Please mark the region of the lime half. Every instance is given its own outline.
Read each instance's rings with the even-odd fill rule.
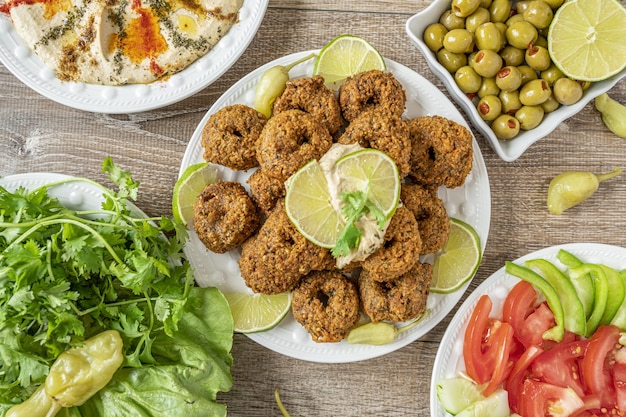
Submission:
[[[217,168],[213,165],[205,162],[188,166],[183,172],[175,184],[172,197],[172,212],[174,219],[186,225],[193,216],[193,206],[195,201],[206,185],[215,182],[217,178]]]
[[[375,69],[382,70],[386,70],[386,65],[384,60],[380,53],[369,43],[361,37],[350,35],[340,35],[323,47],[316,59],[313,71],[313,75],[322,75],[327,83],[332,83],[341,81],[348,77],[357,73]]]
[[[291,292],[287,292],[273,295],[260,294],[238,293],[224,293],[225,297],[230,307],[234,323],[234,331],[240,333],[252,333],[270,330],[280,323],[290,310],[291,306]]]
[[[548,38],[548,48],[552,60],[561,71],[572,79],[586,81],[598,81],[606,79],[626,68],[626,9],[616,0],[569,0],[557,9],[549,29]]]
[[[433,276],[431,284],[431,292],[438,293],[448,293],[453,292],[459,289],[473,277],[480,264],[482,257],[480,239],[477,233],[471,226],[464,222],[457,219],[450,218],[450,230],[448,239],[443,249],[437,253],[434,264],[433,271]]]

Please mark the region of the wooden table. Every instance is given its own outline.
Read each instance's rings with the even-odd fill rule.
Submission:
[[[428,6],[429,0],[350,1],[346,0],[271,0],[261,28],[247,50],[232,68],[211,86],[183,101],[158,110],[140,113],[116,115],[85,112],[60,105],[36,93],[23,84],[4,67],[0,65],[0,176],[33,171],[47,171],[87,177],[106,182],[101,170],[101,161],[108,155],[141,182],[139,206],[150,215],[170,214],[171,192],[189,139],[207,110],[222,93],[244,75],[273,59],[295,52],[319,48],[338,34],[349,33],[365,37],[386,57],[410,67],[444,90],[443,86],[429,70],[423,57],[409,41],[404,26],[408,17]],[[483,261],[470,290],[510,260],[546,246],[575,242],[595,242],[626,246],[626,175],[602,184],[600,191],[588,201],[560,216],[550,215],[546,207],[547,187],[552,177],[566,170],[610,171],[614,166],[626,167],[626,140],[613,135],[602,123],[598,112],[589,104],[579,114],[558,126],[554,132],[533,146],[517,161],[506,163],[490,150],[485,139],[476,133],[489,175],[492,203],[491,229]],[[233,376],[235,381],[232,390],[219,396],[233,416],[278,416],[279,412],[274,400],[274,390],[279,387],[284,404],[293,416],[429,416],[429,386],[434,357],[453,312],[421,339],[391,354],[361,362],[341,364],[320,364],[293,359],[270,351],[242,335],[235,335]],[[610,95],[626,104],[626,82],[620,82]]]

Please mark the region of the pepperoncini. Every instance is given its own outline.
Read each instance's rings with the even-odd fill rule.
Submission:
[[[286,88],[286,84],[289,80],[289,72],[293,67],[314,57],[316,54],[310,54],[286,66],[280,65],[274,66],[265,71],[256,87],[255,96],[253,107],[267,118],[271,117],[273,105],[277,97],[279,97]]]
[[[609,97],[607,93],[603,93],[597,97],[594,102],[596,108],[601,114],[604,124],[615,134],[623,138],[626,138],[626,107],[615,100]]]
[[[109,382],[114,374],[123,362],[124,356],[122,352],[123,342],[118,332],[114,330],[107,330],[92,337],[84,342],[82,346],[69,349],[61,354],[52,365],[44,383],[24,402],[13,407],[7,411],[6,417],[53,417],[62,408],[82,405]]]
[[[581,203],[593,195],[599,187],[600,183],[607,180],[620,175],[622,171],[620,167],[615,167],[613,171],[608,173],[597,175],[590,172],[574,171],[565,172],[558,175],[551,180],[548,191],[547,204],[549,211],[553,214],[560,215],[566,210]]]

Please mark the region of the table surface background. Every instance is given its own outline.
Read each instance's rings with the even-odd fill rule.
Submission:
[[[443,86],[429,70],[423,57],[410,42],[405,31],[406,20],[429,5],[429,1],[270,0],[268,10],[258,33],[236,64],[212,85],[183,101],[154,111],[116,115],[85,112],[60,105],[32,91],[0,64],[0,176],[29,172],[53,172],[88,177],[106,183],[101,167],[102,160],[108,155],[141,182],[138,206],[149,215],[171,214],[171,193],[189,139],[206,112],[220,95],[244,75],[269,61],[291,53],[320,48],[338,34],[348,33],[365,37],[386,57],[414,69],[444,91]],[[563,171],[588,170],[597,173],[609,171],[615,166],[626,167],[626,141],[608,131],[591,103],[579,114],[558,126],[554,132],[533,146],[518,160],[507,163],[498,158],[487,145],[486,140],[475,132],[488,170],[492,202],[491,228],[482,263],[468,293],[508,261],[547,246],[576,242],[594,242],[626,246],[626,203],[626,175],[602,184],[597,194],[583,204],[560,216],[550,215],[545,204],[549,180]],[[390,354],[361,362],[341,364],[311,363],[282,356],[258,345],[243,335],[235,335],[232,353],[234,357],[232,391],[218,395],[233,416],[268,416],[280,414],[274,399],[274,389],[279,388],[283,402],[292,415],[347,416],[429,416],[430,377],[437,348],[454,311],[422,339]],[[612,97],[626,104],[626,84],[623,80],[610,91]]]

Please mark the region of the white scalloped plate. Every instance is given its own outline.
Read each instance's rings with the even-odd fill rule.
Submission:
[[[505,272],[506,268],[502,267],[478,286],[467,298],[459,308],[450,323],[442,339],[434,362],[430,390],[430,401],[431,417],[446,417],[451,416],[443,408],[437,399],[436,385],[439,380],[456,376],[465,369],[463,358],[463,337],[469,318],[479,299],[484,294],[488,294],[493,302],[491,316],[496,317],[501,316],[502,305],[507,295],[513,286],[518,283],[519,279]],[[620,270],[626,268],[626,248],[604,244],[588,243],[574,243],[545,248],[528,254],[514,261],[518,264],[523,264],[526,260],[542,258],[560,266],[557,256],[559,250],[563,249],[575,255],[585,262],[594,263],[601,263]]]
[[[148,84],[135,84],[120,86],[110,86],[71,82],[63,82],[56,78],[52,70],[48,67],[32,52],[15,31],[9,16],[0,13],[0,61],[19,79],[30,88],[44,96],[61,104],[81,110],[112,114],[141,112],[163,107],[177,102],[189,97],[210,85],[232,66],[244,52],[254,37],[264,17],[269,0],[245,0],[239,12],[239,20],[215,46],[212,50],[185,69],[163,81],[159,81]]]
[[[300,326],[290,314],[273,330],[248,335],[251,339],[272,350],[294,358],[316,362],[334,363],[359,361],[383,355],[405,346],[426,334],[450,312],[467,288],[469,284],[451,295],[431,294],[427,302],[428,317],[410,330],[400,334],[395,342],[382,346],[348,344],[344,341],[336,343],[314,343],[305,329]],[[490,191],[486,168],[479,148],[474,138],[474,151],[473,168],[464,186],[454,189],[440,188],[439,195],[444,200],[449,215],[467,222],[478,231],[484,251],[489,231],[491,211]],[[191,230],[190,239],[184,250],[196,272],[196,280],[200,286],[215,286],[226,292],[249,291],[240,275],[237,261],[241,253],[237,250],[224,254],[215,254],[207,250]],[[411,118],[423,115],[440,115],[451,119],[467,127],[467,123],[455,107],[439,90],[420,75],[401,64],[387,60],[387,67],[403,85],[407,93],[407,110],[404,117]],[[264,65],[243,78],[220,97],[203,118],[191,138],[183,158],[179,175],[189,165],[203,161],[201,139],[202,130],[210,115],[225,106],[237,103],[252,105],[256,86],[262,74],[269,68],[276,65],[285,65],[316,51],[308,51],[290,55]],[[239,181],[247,187],[246,180],[252,172],[237,172],[218,166],[220,177],[227,181]],[[292,69],[290,74],[292,78],[310,76],[313,68],[313,59]]]

